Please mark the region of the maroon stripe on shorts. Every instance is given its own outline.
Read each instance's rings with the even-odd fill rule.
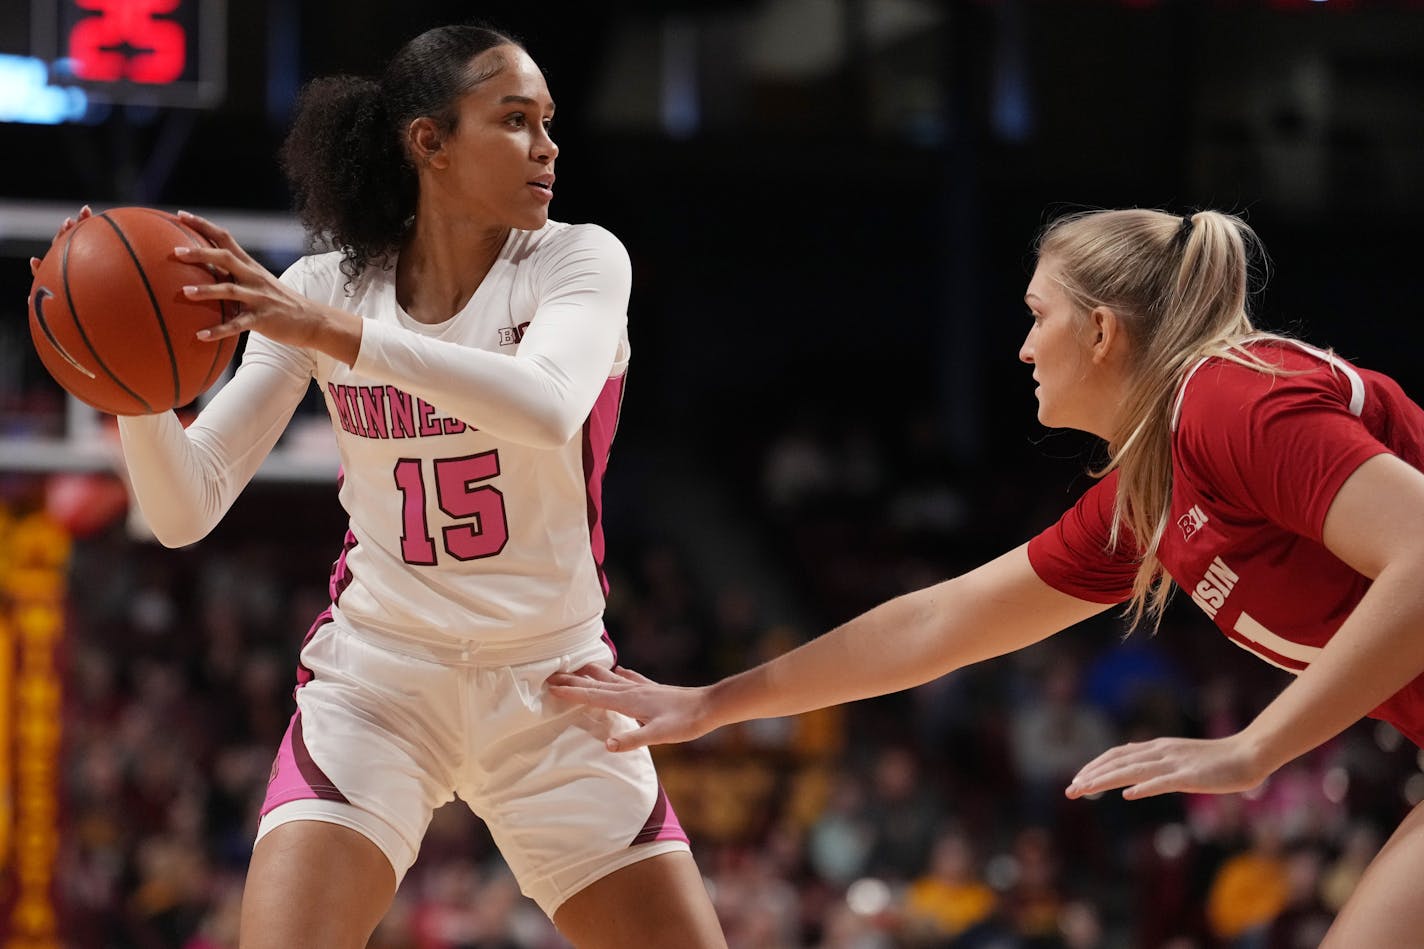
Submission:
[[[344,795],[331,781],[311,757],[304,740],[301,715],[299,709],[292,720],[292,752],[294,761],[301,776],[317,798],[349,803]]]
[[[293,715],[273,763],[266,794],[260,813],[264,816],[279,805],[298,800],[321,799],[349,803],[345,796],[324,773],[312,758],[304,740],[301,712],[299,708]]]
[[[675,814],[663,788],[659,786],[658,795],[649,818],[643,827],[631,842],[630,846],[661,840],[677,840],[686,843],[688,838]]]

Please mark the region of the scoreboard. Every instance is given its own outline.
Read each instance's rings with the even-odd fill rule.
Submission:
[[[31,26],[33,55],[54,64],[51,83],[80,86],[92,102],[138,102],[181,107],[208,107],[218,104],[225,92],[226,0],[31,0]]]

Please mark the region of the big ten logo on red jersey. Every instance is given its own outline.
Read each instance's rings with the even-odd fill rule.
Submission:
[[[126,81],[149,84],[169,84],[182,77],[187,64],[188,35],[184,25],[170,18],[182,6],[182,0],[74,0],[79,17],[68,34],[68,55],[75,63],[76,75],[81,79],[99,82]]]
[[[1208,517],[1198,505],[1194,505],[1176,521],[1182,532],[1184,540],[1188,540],[1207,523]]]
[[[503,327],[499,329],[499,337],[498,341],[500,346],[515,345],[521,341],[530,323],[527,321],[512,327]]]

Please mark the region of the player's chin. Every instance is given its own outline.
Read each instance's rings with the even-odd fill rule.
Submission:
[[[525,230],[537,230],[545,226],[549,219],[548,205],[539,205],[539,207],[524,209],[514,216],[513,226],[518,229]]]

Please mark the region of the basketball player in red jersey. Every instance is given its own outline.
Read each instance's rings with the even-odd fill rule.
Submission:
[[[554,104],[540,69],[517,42],[493,30],[456,25],[428,31],[399,50],[379,80],[333,76],[308,86],[283,155],[305,225],[340,249],[299,259],[279,280],[246,254],[225,230],[190,214],[183,219],[217,244],[182,256],[232,275],[215,290],[189,288],[194,298],[234,300],[242,313],[203,338],[222,339],[251,329],[241,368],[186,430],[172,412],[119,419],[125,458],[139,504],[159,539],[172,547],[196,542],[215,526],[267,455],[313,382],[326,400],[343,464],[339,495],[351,525],[331,576],[331,605],[318,617],[301,648],[295,714],[276,756],[243,894],[241,949],[357,949],[366,943],[416,856],[434,810],[457,795],[484,819],[519,884],[579,949],[726,946],[711,901],[648,755],[610,758],[603,744],[615,721],[548,698],[543,683],[552,672],[616,659],[602,622],[606,594],[601,483],[616,425],[630,352],[626,329],[631,267],[621,242],[597,225],[550,220],[558,148],[551,137]]]
[[[1381,718],[1424,745],[1424,411],[1391,380],[1309,346],[1255,330],[1246,311],[1248,268],[1259,247],[1253,231],[1237,217],[1208,211],[1181,218],[1145,209],[1069,215],[1044,229],[1026,299],[1033,321],[1019,357],[1033,368],[1040,422],[1097,434],[1110,449],[1105,475],[1051,529],[963,576],[893,599],[794,651],[707,687],[672,689],[625,670],[590,669],[551,677],[551,688],[560,698],[623,712],[643,725],[607,742],[614,751],[689,739],[732,721],[791,714],[918,685],[953,669],[1029,645],[1117,604],[1126,603],[1135,623],[1155,624],[1175,582],[1234,643],[1297,675],[1294,681],[1240,733],[1213,740],[1162,738],[1113,748],[1082,767],[1065,792],[1072,799],[1120,788],[1129,800],[1171,792],[1226,793],[1252,789],[1282,765],[1366,716]],[[1333,948],[1417,945],[1424,923],[1416,876],[1424,861],[1424,804],[1406,818],[1373,862],[1324,943]]]

